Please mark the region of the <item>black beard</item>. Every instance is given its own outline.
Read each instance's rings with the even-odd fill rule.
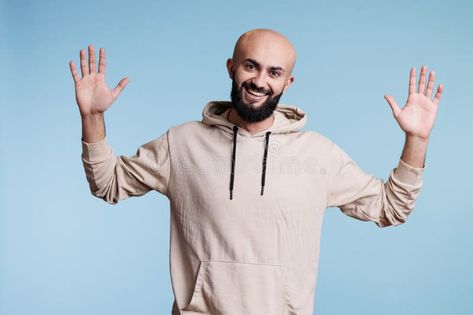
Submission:
[[[242,85],[239,90],[234,80],[232,80],[231,100],[233,107],[237,112],[240,117],[244,120],[248,122],[259,122],[264,120],[270,117],[276,108],[280,98],[284,92],[274,96],[269,91],[266,101],[258,107],[255,107],[251,104],[245,103],[242,99],[242,90],[246,87],[254,90],[263,92],[251,83],[245,82]]]

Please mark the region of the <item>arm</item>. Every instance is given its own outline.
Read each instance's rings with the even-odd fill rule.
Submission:
[[[416,200],[420,193],[422,185],[422,178],[423,168],[414,168],[400,160],[396,168],[392,170],[386,182],[363,171],[349,155],[333,142],[328,154],[327,201],[327,207],[338,207],[344,214],[363,221],[371,221],[382,227],[401,224],[406,222],[408,216],[414,208]]]
[[[378,226],[382,227],[404,223],[414,208],[416,200],[420,193],[428,139],[434,123],[437,108],[443,89],[442,84],[438,88],[434,100],[430,100],[434,84],[435,73],[431,72],[426,90],[424,89],[426,67],[422,67],[418,92],[415,91],[415,69],[411,69],[409,83],[409,95],[405,107],[400,109],[391,96],[384,96],[393,110],[394,116],[405,133],[405,143],[399,163],[392,171],[386,182],[366,173],[341,149],[337,146],[333,145],[330,156],[330,170],[328,180],[328,207],[337,206],[347,215],[362,220],[375,222]]]
[[[70,62],[70,69],[74,80],[76,99],[80,112],[82,124],[82,161],[91,192],[95,196],[100,198],[111,204],[115,204],[119,201],[130,196],[140,196],[153,189],[166,195],[169,175],[169,155],[167,133],[158,138],[139,147],[135,155],[130,157],[124,156],[115,156],[111,147],[107,141],[105,130],[104,113],[117,98],[128,82],[127,78],[122,79],[113,90],[109,89],[105,81],[105,49],[100,49],[98,72],[96,70],[94,47],[88,46],[89,59],[87,63],[84,49],[80,53],[80,63],[82,77],[80,79],[73,61]]]
[[[115,204],[119,201],[127,198],[131,196],[139,196],[143,195],[151,190],[155,190],[167,196],[168,185],[170,174],[170,160],[168,140],[168,134],[164,133],[163,135],[139,147],[135,155],[131,156],[115,156],[111,147],[108,143],[106,137],[98,142],[90,143],[82,141],[82,159],[85,172],[89,185],[91,193],[95,196],[102,199],[108,203]]]

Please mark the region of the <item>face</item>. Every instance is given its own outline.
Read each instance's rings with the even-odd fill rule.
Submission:
[[[251,82],[245,81],[239,88],[235,80],[232,80],[232,84],[231,99],[233,106],[241,118],[248,122],[257,122],[262,121],[271,116],[276,108],[282,93],[275,95],[271,92],[263,92],[265,91],[255,92],[259,89]],[[256,107],[253,103],[248,103],[243,100],[243,94],[247,93],[248,90],[252,97],[265,98],[262,104]],[[258,92],[258,96],[252,95]],[[264,94],[267,96],[260,96]]]
[[[231,99],[234,107],[242,119],[251,122],[256,122],[261,121],[271,116],[277,105],[281,96],[293,81],[294,79],[291,74],[294,58],[292,46],[288,46],[288,43],[279,37],[272,34],[256,34],[247,39],[239,40],[235,49],[234,58],[227,61],[227,67],[232,83]]]

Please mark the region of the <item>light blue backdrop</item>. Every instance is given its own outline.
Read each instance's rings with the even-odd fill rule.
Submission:
[[[68,64],[71,59],[78,63],[78,51],[90,43],[108,50],[108,82],[113,85],[126,74],[132,81],[106,115],[107,134],[117,154],[133,155],[139,145],[158,136],[174,125],[190,120],[200,120],[202,107],[211,99],[228,99],[231,85],[225,70],[225,61],[231,54],[235,40],[243,32],[256,27],[275,28],[290,38],[298,51],[295,82],[281,101],[299,106],[308,113],[309,121],[307,128],[321,132],[343,147],[365,170],[385,179],[399,159],[404,138],[382,95],[392,93],[400,104],[405,102],[409,67],[425,64],[434,69],[445,88],[428,152],[423,190],[415,210],[404,225],[385,229],[344,216],[338,209],[327,209],[323,230],[316,307],[317,315],[364,314],[473,314],[473,237],[471,143],[473,111],[471,101],[473,62],[473,1],[184,1],[2,1],[0,5],[0,98],[1,107],[0,208],[0,314],[70,315],[87,314],[169,314],[173,299],[169,273],[169,204],[164,196],[152,193],[111,206],[90,195],[81,162],[81,126]]]

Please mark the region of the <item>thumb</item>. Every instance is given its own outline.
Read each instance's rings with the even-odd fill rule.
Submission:
[[[384,97],[388,103],[391,108],[392,112],[394,116],[394,117],[398,117],[397,116],[400,111],[400,109],[393,97],[389,95],[384,95]]]
[[[117,98],[119,95],[123,90],[126,86],[130,80],[126,77],[122,79],[112,91],[112,94],[113,98]]]

